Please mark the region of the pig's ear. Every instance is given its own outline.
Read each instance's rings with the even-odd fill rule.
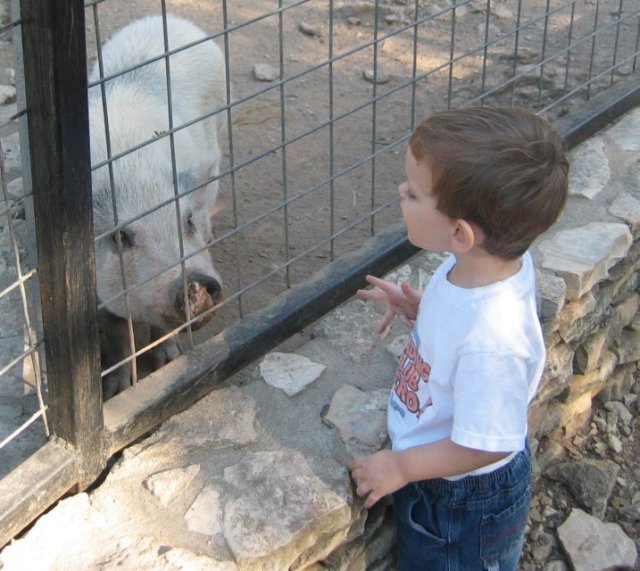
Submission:
[[[196,177],[193,175],[192,171],[185,171],[178,174],[178,184],[182,192],[190,191],[194,189],[197,185]]]
[[[218,183],[211,184],[211,180],[216,173],[217,175],[217,169],[202,168],[195,170],[203,174],[194,174],[193,170],[186,171],[178,174],[178,184],[180,188],[180,193],[189,192],[188,196],[190,201],[200,205],[208,210],[216,200],[218,196]]]
[[[211,184],[218,172],[218,168],[202,163],[195,168],[178,174],[178,182],[182,192],[195,190],[196,195],[210,192],[217,189],[217,185],[213,186]]]

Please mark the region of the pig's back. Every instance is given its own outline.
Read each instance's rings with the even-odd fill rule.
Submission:
[[[102,47],[103,77],[110,77],[133,67],[134,69],[106,82],[106,90],[116,90],[121,86],[132,86],[145,91],[165,106],[167,102],[166,60],[162,56],[165,52],[163,21],[160,16],[150,16],[134,22],[114,34]],[[220,49],[213,41],[207,40],[170,56],[170,69],[172,104],[175,114],[186,120],[212,110],[223,104],[226,98],[224,61]],[[206,37],[203,31],[190,22],[173,16],[167,16],[168,45],[170,51],[189,45]],[[100,76],[97,62],[90,76],[90,82],[96,82]],[[91,90],[93,96],[99,96],[99,89],[98,85]],[[154,58],[160,58],[141,67],[135,67]]]

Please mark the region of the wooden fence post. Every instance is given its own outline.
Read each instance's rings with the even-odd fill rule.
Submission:
[[[33,184],[39,276],[44,330],[50,425],[54,434],[72,445],[77,452],[80,488],[87,486],[103,469],[106,460],[103,441],[103,419],[95,269],[88,114],[84,0],[20,0],[30,157]]]

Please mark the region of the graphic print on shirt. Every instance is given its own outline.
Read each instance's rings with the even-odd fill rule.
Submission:
[[[419,392],[421,382],[428,383],[431,370],[431,366],[427,363],[423,361],[418,348],[419,340],[416,344],[417,333],[414,329],[411,334],[401,356],[399,364],[396,371],[394,382],[394,391],[398,398],[405,406],[407,410],[418,418],[423,414],[425,410],[433,404],[432,400],[427,391],[425,401],[421,404]]]

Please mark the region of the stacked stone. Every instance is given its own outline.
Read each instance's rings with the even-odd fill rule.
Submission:
[[[594,399],[620,401],[629,393],[640,356],[640,331],[638,318],[640,273],[640,164],[638,157],[640,146],[640,112],[636,110],[620,123],[579,147],[572,154],[571,196],[565,215],[534,249],[538,264],[542,314],[548,354],[547,365],[540,388],[531,408],[530,433],[540,443],[557,443],[571,437],[589,422]],[[551,455],[538,457],[541,462],[551,459]],[[611,181],[612,170],[620,174]]]

